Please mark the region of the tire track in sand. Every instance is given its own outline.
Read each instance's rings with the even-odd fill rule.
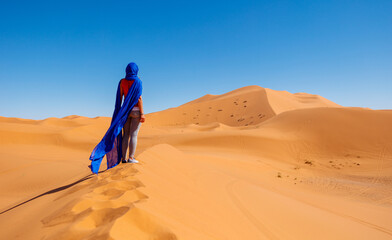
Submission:
[[[230,198],[232,201],[236,206],[244,215],[256,228],[261,234],[272,240],[279,240],[279,238],[273,233],[261,222],[250,212],[235,194],[233,188],[234,184],[240,180],[234,180],[229,183],[226,186],[227,193],[229,194]]]

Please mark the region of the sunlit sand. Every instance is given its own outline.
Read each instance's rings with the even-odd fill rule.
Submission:
[[[109,126],[110,117],[89,118],[74,115],[59,119],[32,120],[0,117],[0,239],[196,239],[244,239],[248,240],[273,239],[392,239],[392,110],[378,110],[344,107],[317,95],[272,90],[256,86],[249,86],[220,95],[207,95],[183,105],[147,115],[140,131],[136,157],[140,164],[122,164],[106,172],[105,158],[98,175],[91,175],[88,157]]]

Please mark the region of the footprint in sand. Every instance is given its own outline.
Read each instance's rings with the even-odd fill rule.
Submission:
[[[120,166],[102,173],[83,182],[83,184],[77,184],[71,187],[63,197],[70,198],[69,202],[44,218],[41,221],[46,228],[57,226],[58,230],[52,231],[52,235],[46,237],[47,240],[84,239],[118,239],[123,231],[129,231],[129,234],[136,232],[144,232],[146,238],[153,239],[176,239],[176,236],[165,228],[157,224],[149,214],[137,208],[135,204],[143,201],[149,197],[137,189],[144,185],[134,177],[138,170],[130,166],[121,166]],[[135,224],[142,220],[144,224]],[[126,230],[121,226],[129,226]],[[75,197],[74,192],[79,194]],[[145,227],[144,225],[152,227]]]
[[[309,160],[305,159],[304,162],[306,164],[312,166],[313,164],[313,162]]]

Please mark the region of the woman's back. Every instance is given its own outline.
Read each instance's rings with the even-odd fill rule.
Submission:
[[[121,80],[120,84],[121,94],[124,98],[125,99],[130,88],[134,82],[134,80],[128,80],[124,78],[124,79]],[[133,108],[132,111],[140,110],[139,106],[138,105],[137,103]]]
[[[128,92],[134,81],[135,80],[130,80],[122,79],[120,85],[122,93],[123,96],[126,97]]]

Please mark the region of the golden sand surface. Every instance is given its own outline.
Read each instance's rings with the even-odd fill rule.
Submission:
[[[102,161],[101,171],[97,176],[90,173],[88,156],[109,127],[110,118],[104,117],[91,118],[76,116],[38,120],[0,117],[0,239],[59,239],[159,239],[210,240],[315,239],[392,239],[392,110],[374,110],[361,108],[343,107],[317,95],[272,90],[256,86],[247,86],[222,95],[207,95],[177,107],[149,114],[141,128],[136,156],[140,164],[122,164],[106,171],[106,160]]]

